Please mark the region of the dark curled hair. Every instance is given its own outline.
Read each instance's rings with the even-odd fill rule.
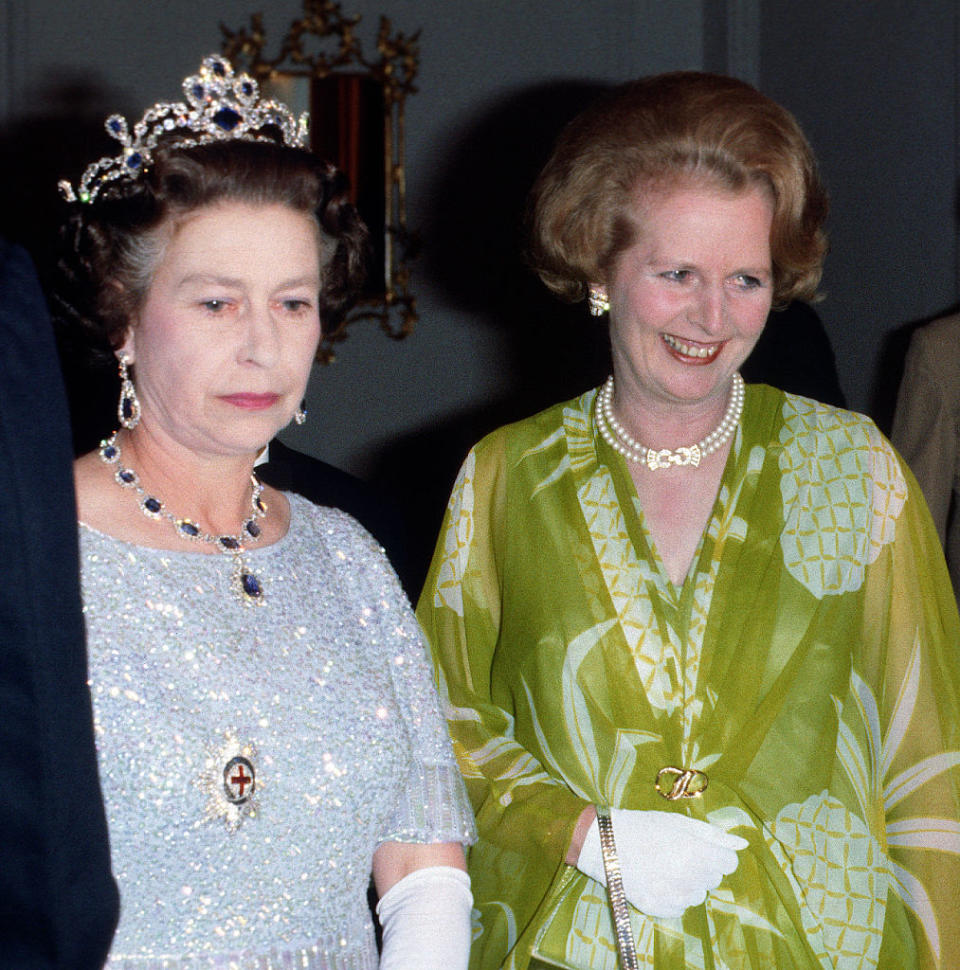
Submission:
[[[363,282],[369,245],[367,229],[347,197],[347,179],[332,165],[305,151],[270,142],[236,140],[189,147],[157,147],[150,169],[136,181],[118,181],[103,188],[92,204],[75,203],[73,212],[61,228],[60,253],[51,298],[52,307],[62,330],[82,329],[90,346],[107,352],[122,343],[131,320],[143,302],[165,241],[158,228],[199,208],[228,200],[253,204],[281,204],[315,217],[321,231],[322,275],[319,307],[325,333],[333,330],[348,311]]]
[[[794,298],[815,298],[827,245],[822,226],[829,206],[811,149],[793,115],[746,83],[725,76],[691,72],[676,72],[642,79],[619,86],[567,124],[532,191],[528,211],[529,238],[528,259],[547,287],[569,302],[584,298],[589,283],[606,283],[619,256],[635,242],[643,227],[637,223],[635,202],[639,192],[691,181],[738,193],[760,184],[770,190],[774,205],[770,244],[774,275],[774,304],[784,305]]]

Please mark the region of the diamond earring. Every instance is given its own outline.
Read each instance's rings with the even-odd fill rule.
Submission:
[[[118,406],[118,420],[124,428],[131,430],[138,425],[140,418],[140,405],[136,395],[135,387],[129,377],[129,357],[126,351],[122,351],[117,355],[121,388]]]
[[[599,317],[610,311],[610,305],[609,300],[605,291],[598,287],[590,287],[588,291],[588,307],[589,311],[592,316]]]

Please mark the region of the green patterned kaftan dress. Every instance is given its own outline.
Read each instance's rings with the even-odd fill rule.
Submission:
[[[592,392],[492,434],[471,451],[456,483],[418,613],[432,644],[455,747],[477,815],[480,837],[469,858],[477,911],[472,968],[555,966],[604,970],[618,966],[605,888],[563,862],[577,818],[587,803],[687,812],[749,839],[736,872],[680,919],[654,919],[630,910],[642,966],[659,970],[960,968],[960,623],[935,531],[913,477],[871,421],[860,416],[759,385],[751,386],[709,523],[682,588],[670,583],[648,535],[626,464],[595,432]],[[703,797],[668,803],[654,790],[654,778],[665,765],[701,769],[710,779]]]

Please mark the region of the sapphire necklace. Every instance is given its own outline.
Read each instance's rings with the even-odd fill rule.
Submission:
[[[168,511],[160,499],[148,493],[142,486],[136,472],[122,464],[120,447],[117,442],[118,431],[100,443],[99,454],[102,461],[116,467],[113,478],[119,486],[134,491],[138,497],[140,510],[149,518],[170,521],[178,536],[188,541],[204,543],[233,558],[232,590],[244,605],[260,605],[265,600],[261,581],[250,569],[244,557],[245,545],[257,541],[263,533],[257,520],[266,515],[267,507],[261,497],[263,485],[251,474],[251,513],[237,534],[209,534],[202,531],[196,522],[188,518],[179,517]]]

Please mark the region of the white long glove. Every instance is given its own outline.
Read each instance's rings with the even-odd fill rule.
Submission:
[[[719,885],[724,875],[732,873],[738,866],[737,851],[748,846],[747,841],[716,826],[678,813],[614,809],[610,813],[626,899],[644,914],[654,917],[680,917],[688,907],[704,902],[708,892]],[[594,820],[587,832],[576,867],[592,878],[606,885],[605,873],[597,821]]]
[[[469,876],[463,871],[450,866],[438,866],[418,869],[401,879],[384,894],[376,908],[383,931],[383,947],[379,970],[467,970],[471,940],[471,921],[472,899]]]

